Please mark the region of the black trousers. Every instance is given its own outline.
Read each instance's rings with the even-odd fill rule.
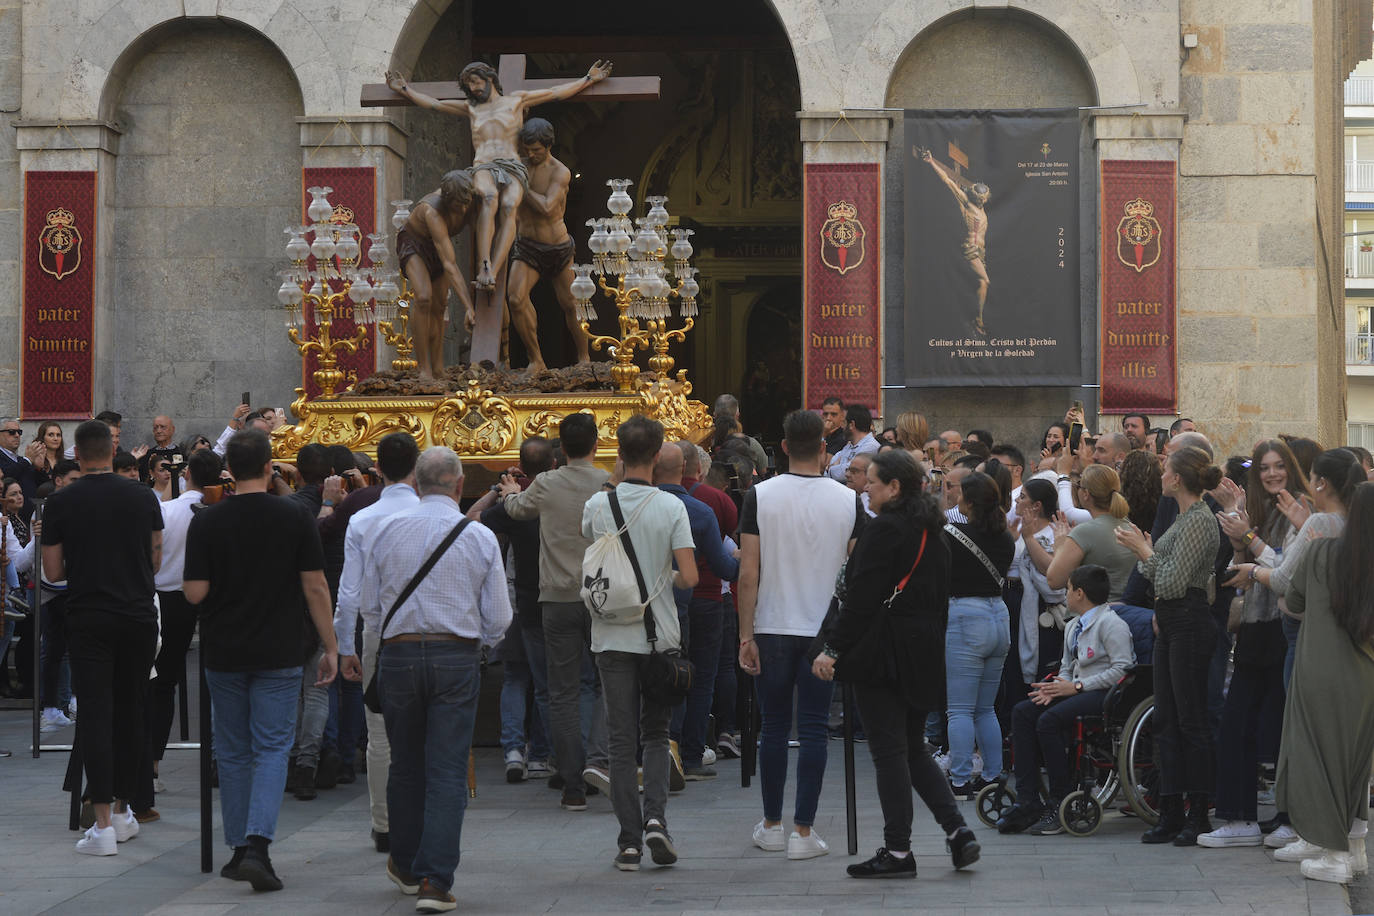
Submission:
[[[67,626],[74,690],[81,704],[77,733],[91,801],[95,804],[134,799],[138,789],[140,762],[146,750],[144,703],[156,639],[156,626],[152,620],[139,621],[125,615],[101,611],[85,611],[68,615]]]
[[[1262,739],[1281,726],[1284,692],[1282,677],[1282,661],[1275,665],[1257,666],[1238,663],[1234,667],[1222,717],[1221,738],[1217,754],[1216,798],[1218,818],[1226,820],[1257,821],[1257,772]]]
[[[39,698],[44,707],[55,707],[59,705],[59,688],[64,657],[70,653],[65,610],[65,594],[55,594],[42,603],[42,644],[40,650],[41,677]]]
[[[155,661],[156,676],[150,683],[146,717],[153,760],[159,761],[163,758],[175,714],[175,694],[185,667],[185,656],[195,631],[197,620],[196,609],[186,599],[182,591],[158,592],[161,611],[162,644]]]
[[[1208,609],[1205,592],[1191,588],[1183,599],[1156,601],[1155,615],[1159,630],[1154,652],[1154,730],[1160,766],[1161,794],[1168,796],[1188,793],[1213,794],[1215,780],[1215,746],[1207,705],[1208,675],[1217,638],[1217,627]]]
[[[855,685],[855,696],[863,720],[874,765],[879,799],[884,818],[884,844],[887,849],[900,852],[909,851],[914,808],[912,793],[913,788],[947,835],[966,825],[947,780],[927,751],[924,734],[927,712],[910,706],[902,695],[888,688]]]
[[[1043,760],[1049,784],[1049,792],[1052,799],[1061,801],[1071,789],[1068,749],[1071,731],[1078,717],[1086,715],[1101,715],[1107,690],[1094,690],[1058,699],[1048,706],[1038,705],[1027,699],[1018,704],[1013,711],[1013,760],[1018,801],[1035,799],[1039,793],[1039,761]]]

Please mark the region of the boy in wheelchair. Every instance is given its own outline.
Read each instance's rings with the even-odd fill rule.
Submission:
[[[1066,602],[1074,618],[1064,632],[1064,653],[1058,675],[1033,685],[1030,695],[1013,709],[1013,753],[1017,801],[996,824],[999,833],[1008,834],[1026,831],[1038,836],[1060,834],[1064,829],[1059,816],[1060,802],[1071,789],[1068,743],[1078,716],[1101,715],[1108,690],[1137,662],[1130,627],[1107,604],[1111,583],[1105,567],[1086,564],[1072,571]],[[1040,794],[1039,761],[1043,759],[1048,779],[1050,796],[1042,803]]]

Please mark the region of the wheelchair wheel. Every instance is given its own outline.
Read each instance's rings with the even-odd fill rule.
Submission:
[[[1158,772],[1154,757],[1154,737],[1152,727],[1154,707],[1153,696],[1141,701],[1130,714],[1121,733],[1121,742],[1118,749],[1117,768],[1123,792],[1134,812],[1147,824],[1153,826],[1159,822]]]
[[[975,799],[977,815],[981,822],[989,827],[994,827],[1016,801],[1016,794],[1014,788],[1006,782],[998,781],[989,784],[979,791]]]
[[[1059,816],[1067,832],[1072,835],[1081,837],[1093,834],[1101,824],[1103,809],[1097,798],[1091,793],[1082,790],[1078,790],[1066,796],[1059,807]]]
[[[1119,774],[1115,769],[1111,769],[1101,776],[1094,788],[1092,794],[1104,810],[1109,808],[1122,788]]]

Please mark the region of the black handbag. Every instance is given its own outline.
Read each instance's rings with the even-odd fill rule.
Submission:
[[[657,636],[653,610],[649,602],[647,587],[615,491],[610,491],[608,498],[614,521],[621,534],[625,551],[634,572],[641,599],[646,605],[643,620],[650,653],[642,659],[640,666],[641,691],[646,698],[664,705],[674,705],[684,700],[692,685],[695,673],[693,664],[677,649],[660,652],[656,649]]]
[[[379,630],[378,646],[371,675],[364,692],[363,699],[366,708],[375,713],[382,713],[378,682],[379,665],[383,639],[382,635],[401,605],[406,601],[468,524],[470,520],[465,518],[454,527],[407,584],[398,596],[386,616]]]

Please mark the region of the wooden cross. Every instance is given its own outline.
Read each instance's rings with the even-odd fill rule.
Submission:
[[[660,78],[656,76],[611,77],[587,88],[567,101],[652,101],[660,98]],[[504,92],[508,94],[516,91],[552,88],[567,82],[576,76],[551,79],[525,79],[526,56],[522,54],[502,54],[498,62],[498,74]],[[384,83],[362,85],[360,104],[363,107],[408,106],[412,104],[407,98],[393,91]],[[439,100],[456,100],[466,98],[462,85],[456,81],[410,83],[413,89]]]
[[[470,344],[470,361],[474,364],[484,359],[499,362],[502,318],[505,300],[506,274],[509,264],[509,255],[493,290],[477,290],[474,299],[475,323]],[[660,78],[656,76],[611,77],[587,87],[566,101],[653,101],[660,97]],[[525,78],[526,56],[522,54],[502,54],[498,62],[498,74],[503,93],[554,88],[576,78],[530,79]],[[360,103],[364,107],[407,106],[412,104],[409,99],[383,84],[363,84]],[[464,89],[458,81],[411,83],[412,89],[442,101],[467,98]]]

